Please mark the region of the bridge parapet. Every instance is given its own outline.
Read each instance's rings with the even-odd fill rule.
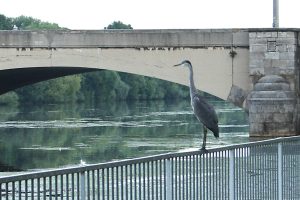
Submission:
[[[249,47],[248,32],[246,29],[189,29],[167,29],[165,30],[71,30],[54,30],[22,31],[1,31],[0,38],[0,47],[39,48],[88,48],[92,48],[96,47],[105,48],[121,48],[164,47],[209,47],[214,46],[225,47],[229,47],[233,46],[238,47]]]

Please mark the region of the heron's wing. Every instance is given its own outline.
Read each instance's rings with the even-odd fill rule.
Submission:
[[[197,118],[209,129],[213,132],[216,137],[218,137],[219,133],[218,124],[218,119],[214,108],[201,96],[197,94],[192,96],[192,101],[194,112]]]

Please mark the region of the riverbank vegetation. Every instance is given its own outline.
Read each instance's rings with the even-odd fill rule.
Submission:
[[[147,100],[168,99],[172,100],[182,98],[187,98],[189,93],[187,87],[161,80],[142,76],[105,70],[64,77],[41,82],[36,84],[24,87],[0,96],[0,105],[7,104],[29,103],[34,104],[45,104],[88,101],[91,102],[107,101],[132,100]],[[0,30],[35,30],[66,29],[59,26],[58,24],[46,22],[30,17],[22,16],[14,18],[10,18],[0,14]],[[125,24],[119,21],[115,21],[104,28],[107,29],[132,29],[131,24]]]

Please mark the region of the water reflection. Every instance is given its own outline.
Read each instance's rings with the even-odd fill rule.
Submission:
[[[111,160],[142,156],[172,151],[177,151],[192,148],[200,148],[202,137],[202,128],[193,115],[188,100],[177,102],[168,102],[162,101],[129,103],[123,102],[93,105],[89,104],[49,105],[41,107],[34,107],[8,108],[0,114],[0,150],[2,154],[0,162],[12,168],[25,170],[30,169],[50,168],[78,164],[82,161],[89,163],[97,163]],[[248,142],[248,122],[245,114],[242,110],[222,101],[212,101],[216,108],[220,123],[220,139],[217,140],[209,133],[207,148],[237,143]]]

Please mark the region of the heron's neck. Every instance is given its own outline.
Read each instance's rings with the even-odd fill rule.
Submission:
[[[193,70],[191,66],[189,66],[190,74],[190,95],[193,96],[191,95],[197,93],[196,90],[196,88],[194,82],[193,74]]]

